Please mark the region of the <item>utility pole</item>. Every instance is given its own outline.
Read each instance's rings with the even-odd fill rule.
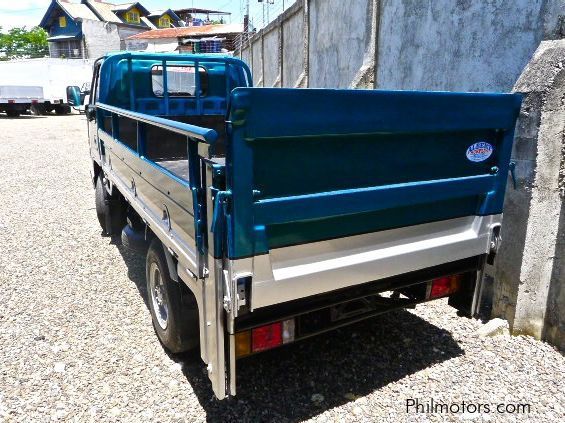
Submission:
[[[249,33],[249,22],[250,4],[250,0],[246,0],[245,12],[244,17],[244,32],[245,34]]]

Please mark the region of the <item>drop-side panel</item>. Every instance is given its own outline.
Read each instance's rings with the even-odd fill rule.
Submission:
[[[195,225],[193,213],[193,203],[191,191],[188,183],[175,177],[153,163],[141,157],[103,131],[99,129],[99,137],[103,141],[106,152],[106,156],[110,158],[105,168],[120,191],[141,216],[147,220],[153,231],[157,224],[167,236],[179,248],[173,248],[180,257],[185,256],[189,259],[187,264],[192,272],[198,275],[200,267],[200,255],[196,248],[195,237]]]

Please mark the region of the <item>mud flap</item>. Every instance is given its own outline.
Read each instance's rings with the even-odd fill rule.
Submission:
[[[460,315],[467,317],[473,317],[475,318],[479,316],[480,306],[482,300],[484,288],[484,271],[486,260],[486,256],[480,258],[478,270],[472,273],[467,277],[462,285],[461,290],[449,297],[448,304],[456,309]]]

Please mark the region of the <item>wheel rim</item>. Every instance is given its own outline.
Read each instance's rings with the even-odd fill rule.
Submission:
[[[154,261],[150,267],[149,275],[150,289],[150,294],[153,307],[157,322],[161,329],[166,330],[168,323],[168,305],[164,299],[164,286],[162,276],[158,266]]]

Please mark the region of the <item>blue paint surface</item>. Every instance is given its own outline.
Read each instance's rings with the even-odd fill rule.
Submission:
[[[514,130],[521,102],[520,95],[431,92],[238,88],[232,92],[230,116],[233,126],[227,160],[227,185],[231,195],[231,211],[228,224],[234,237],[228,241],[228,257],[237,258],[264,253],[273,248],[465,216],[499,214],[502,210]],[[493,153],[482,162],[470,162],[466,156],[468,146],[480,141],[493,145]]]

